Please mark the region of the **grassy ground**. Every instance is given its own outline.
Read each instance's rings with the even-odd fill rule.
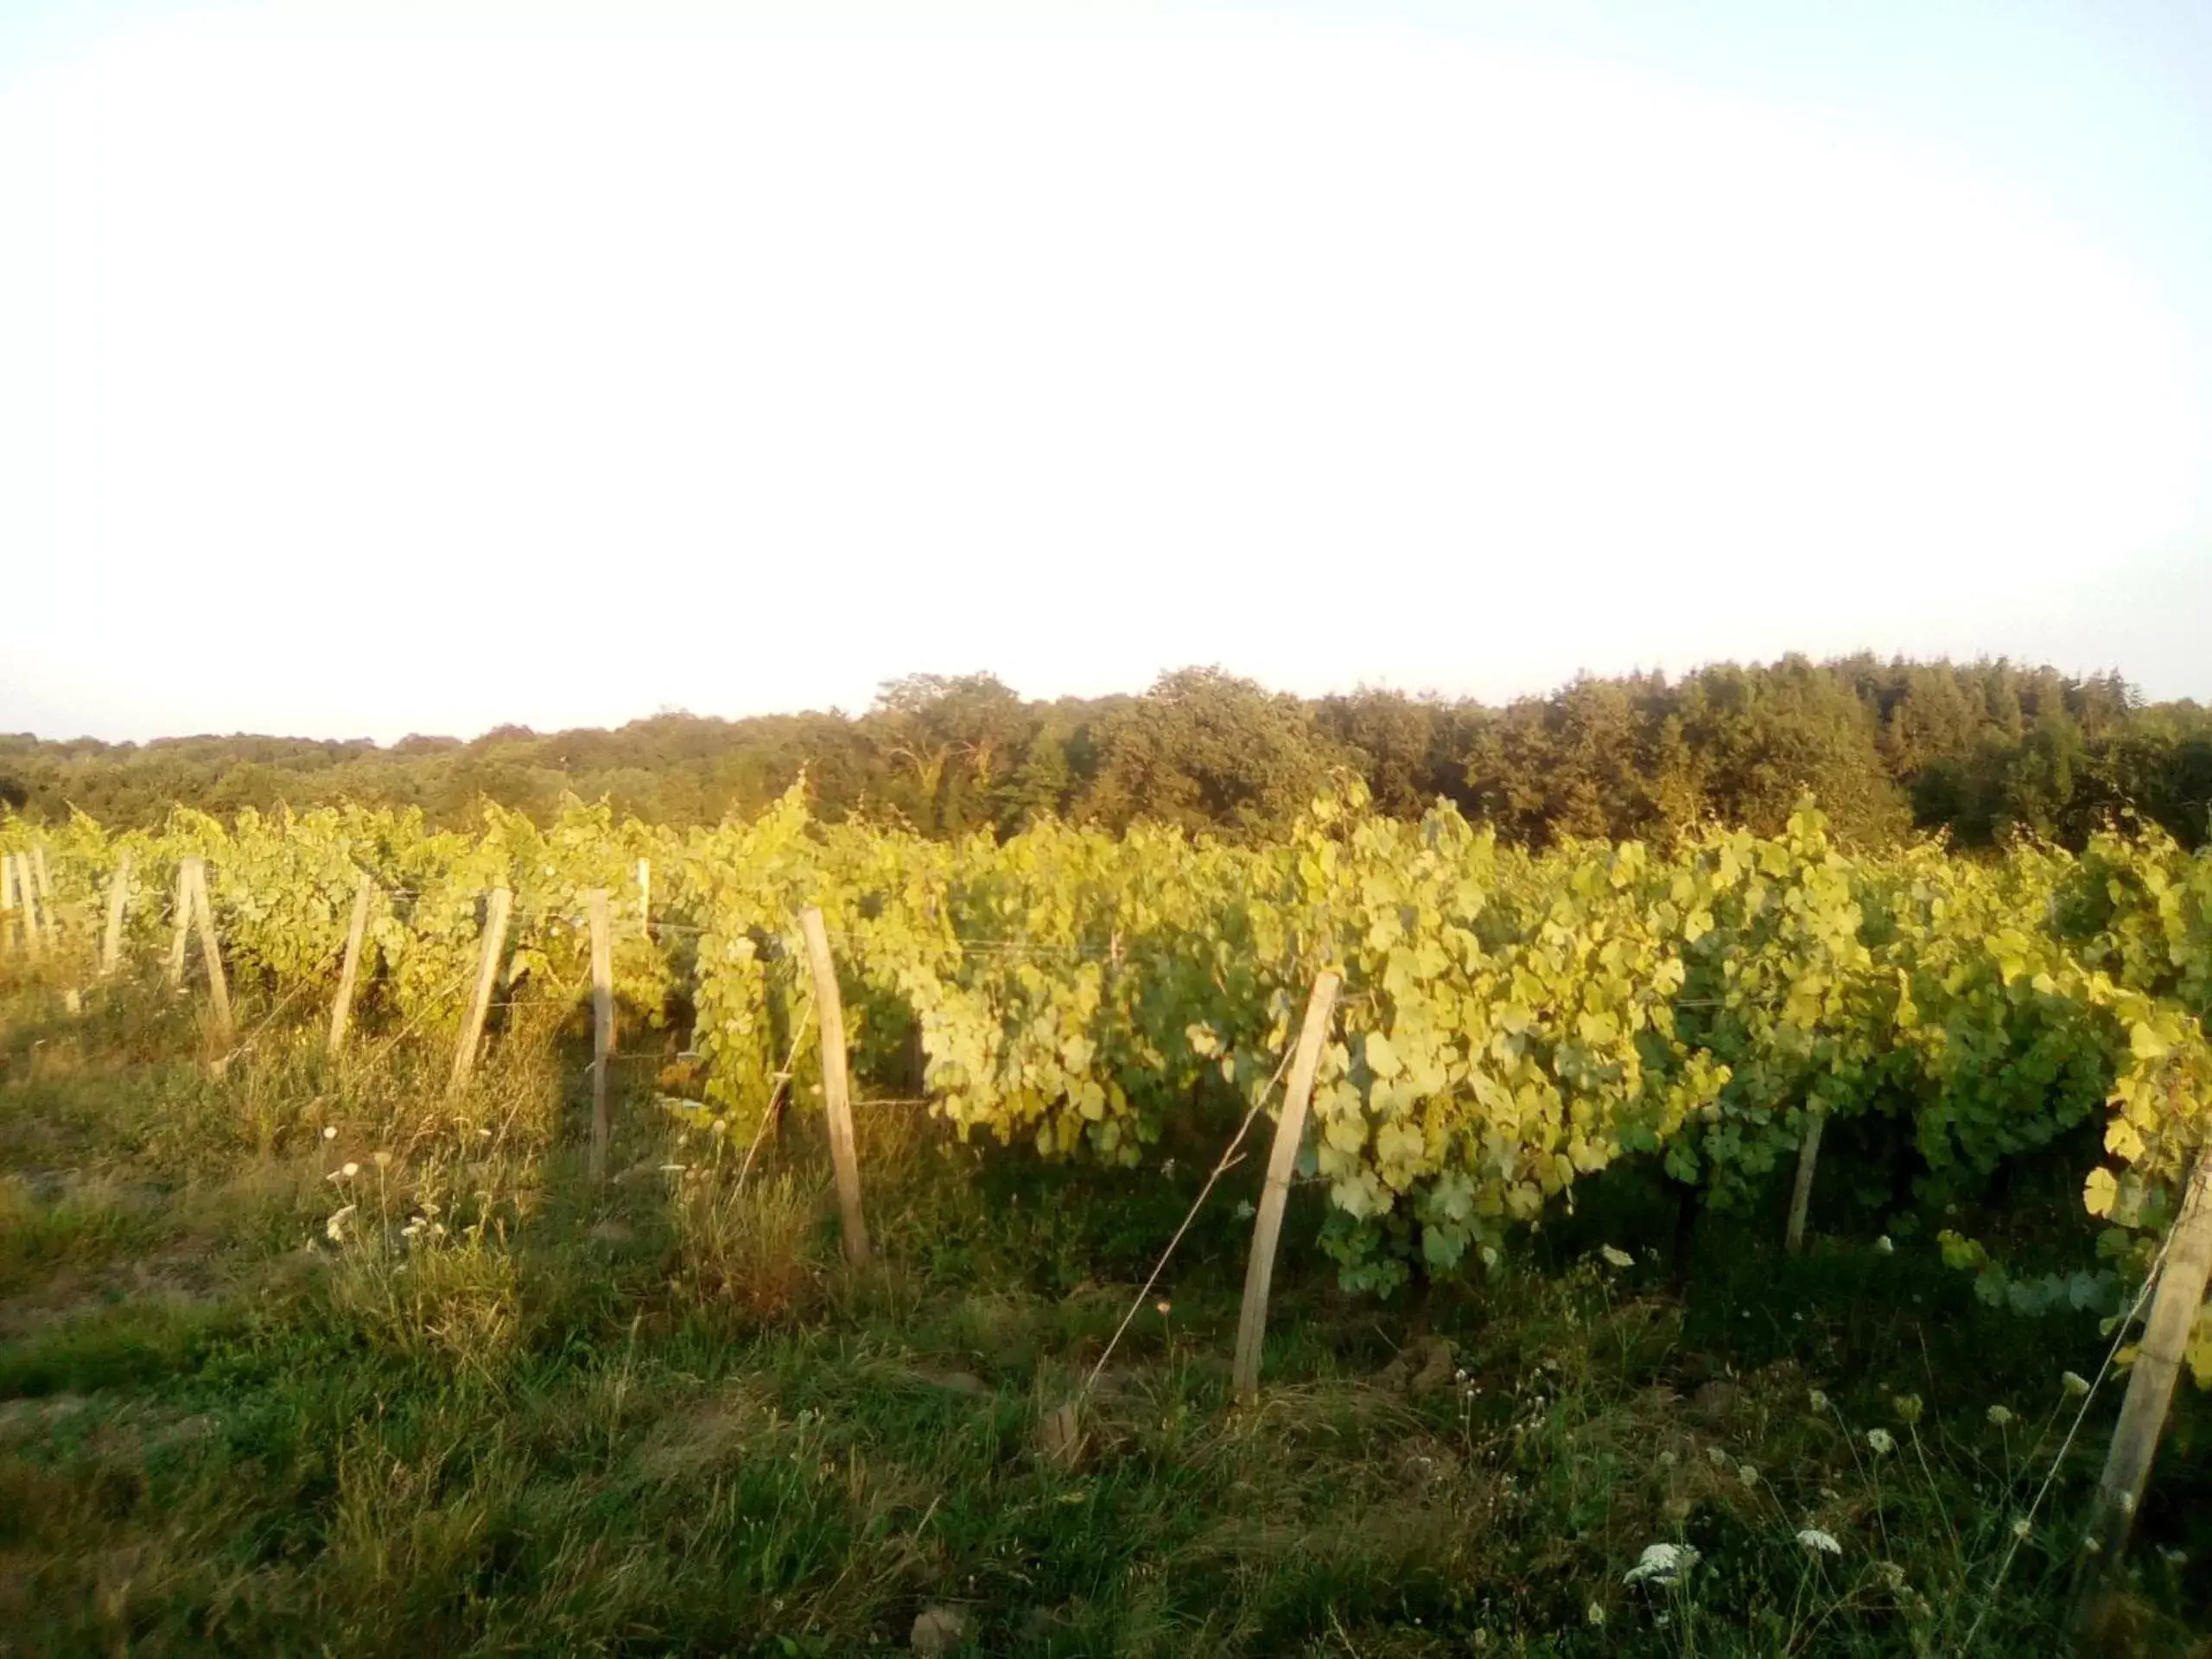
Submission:
[[[1882,1254],[1866,1232],[1783,1259],[1770,1217],[1702,1224],[1684,1293],[1648,1246],[1672,1235],[1644,1173],[1608,1177],[1497,1274],[1439,1288],[1423,1314],[1341,1296],[1313,1246],[1318,1195],[1300,1193],[1287,1232],[1262,1404],[1233,1410],[1226,1379],[1258,1160],[1230,1173],[1150,1296],[1135,1294],[1211,1162],[1196,1143],[1143,1176],[1085,1174],[957,1143],[912,1107],[864,1108],[861,1147],[881,1266],[858,1275],[841,1266],[820,1144],[801,1112],[741,1192],[737,1149],[654,1107],[652,1066],[626,1065],[613,1183],[587,1184],[577,1150],[583,1080],[572,1035],[510,1031],[458,1106],[443,1102],[443,1050],[369,1034],[343,1066],[324,1062],[313,1032],[264,1026],[213,1076],[189,1007],[126,986],[67,1019],[52,987],[16,982],[0,1009],[0,1653],[848,1653],[875,1648],[1023,1654],[1958,1654],[2050,1655],[2066,1594],[2064,1538],[2101,1454],[2115,1391],[2100,1389],[2073,1451],[2055,1455],[2077,1408],[2060,1372],[2094,1373],[2103,1347],[2093,1319],[2022,1321],[1982,1310],[1923,1239]],[[2212,1414],[2184,1389],[2135,1552],[2138,1582],[2107,1643],[2116,1652],[2212,1653]],[[1698,1553],[1674,1583],[1623,1581],[1655,1542]],[[1074,1423],[1059,1414],[1134,1302],[1140,1310]]]

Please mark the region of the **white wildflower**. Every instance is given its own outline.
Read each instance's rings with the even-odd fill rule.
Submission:
[[[2062,1373],[2061,1382],[2063,1393],[2076,1397],[2086,1395],[2090,1390],[2089,1382],[2073,1370],[2067,1370]]]
[[[345,1179],[351,1179],[359,1174],[360,1166],[357,1162],[348,1161],[341,1166],[340,1173]]]
[[[1586,1618],[1587,1623],[1593,1627],[1603,1627],[1605,1623],[1605,1615],[1604,1607],[1593,1599],[1586,1605]]]
[[[1829,1407],[1829,1400],[1823,1391],[1818,1389],[1812,1389],[1808,1394],[1808,1407],[1815,1414],[1825,1414]]]
[[[334,1141],[336,1137],[339,1130],[334,1126],[326,1126],[322,1131],[322,1138],[326,1141]]]
[[[1893,1254],[1895,1247],[1891,1239],[1887,1234],[1878,1236],[1874,1247],[1877,1252],[1886,1255]]]
[[[1630,1254],[1610,1244],[1601,1246],[1600,1254],[1605,1261],[1616,1268],[1627,1268],[1634,1266],[1634,1259]]]
[[[1886,1455],[1895,1450],[1895,1440],[1886,1430],[1878,1427],[1866,1431],[1866,1442],[1877,1455]]]
[[[1734,1461],[1726,1449],[1717,1445],[1708,1447],[1708,1459],[1716,1468],[1727,1469]]]
[[[393,1160],[391,1154],[387,1150],[378,1150],[373,1155],[373,1160],[378,1168],[381,1171],[389,1169]]]
[[[1808,1550],[1831,1554],[1840,1555],[1842,1552],[1840,1542],[1831,1534],[1821,1529],[1806,1529],[1796,1533],[1796,1541]]]
[[[1756,1488],[1760,1481],[1760,1471],[1754,1465],[1747,1462],[1738,1465],[1737,1471],[1738,1479],[1747,1488]]]
[[[1986,1412],[1986,1421],[1993,1427],[2003,1428],[2013,1420],[2013,1414],[2002,1404],[1992,1404]]]
[[[1693,1547],[1669,1542],[1657,1542],[1646,1547],[1637,1565],[1624,1576],[1624,1583],[1632,1585],[1642,1583],[1672,1584],[1699,1559],[1699,1554]]]
[[[350,1218],[355,1212],[357,1205],[346,1205],[333,1214],[326,1222],[326,1236],[334,1243],[341,1242],[346,1234]]]
[[[2030,1536],[2031,1530],[2031,1523],[2028,1517],[2023,1516],[2015,1518],[2012,1524],[2011,1531],[2016,1538],[2024,1540]]]

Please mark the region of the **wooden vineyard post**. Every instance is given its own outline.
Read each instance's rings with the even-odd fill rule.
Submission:
[[[326,1052],[334,1058],[342,1052],[348,1034],[351,1005],[354,995],[373,887],[372,878],[365,872],[359,874],[344,950],[340,979],[334,1003]]]
[[[1238,1400],[1252,1399],[1257,1393],[1273,1268],[1291,1179],[1299,1154],[1318,1065],[1341,982],[1335,970],[1324,970],[1314,981],[1297,1041],[1277,1123],[1253,1236],[1232,1373],[1233,1391]]]
[[[1786,1252],[1794,1255],[1801,1252],[1826,1115],[1824,1106],[1808,1109],[1800,1149],[1794,1190],[1786,1229]]]
[[[2096,1618],[2105,1584],[2117,1573],[2148,1478],[2188,1343],[2212,1274],[2212,1144],[2199,1151],[2167,1247],[2141,1343],[2092,1506],[2071,1622],[2077,1635],[2086,1630]]]
[[[589,931],[594,1019],[594,1056],[592,1066],[593,1111],[589,1173],[594,1182],[604,1178],[611,1135],[607,1100],[609,1061],[615,1042],[610,901],[607,889],[593,889],[586,893]]]
[[[167,982],[174,990],[181,988],[192,921],[190,870],[191,861],[183,861],[179,863],[173,901],[174,931],[167,966]]]
[[[20,852],[12,855],[16,899],[22,916],[22,931],[27,953],[33,961],[42,957],[44,947],[38,900],[31,876],[28,855]]]
[[[652,934],[650,913],[651,906],[651,863],[649,858],[640,857],[637,861],[636,871],[639,891],[641,932],[650,939]]]
[[[841,1213],[845,1255],[854,1267],[867,1267],[871,1253],[861,1202],[855,1138],[850,1105],[845,1033],[835,966],[820,909],[810,906],[799,916],[814,982],[829,1135]]]
[[[494,988],[512,902],[512,891],[503,886],[493,889],[489,896],[479,964],[474,992],[456,1052],[448,1086],[448,1094],[458,1094],[471,1077]]]
[[[60,934],[59,918],[54,905],[44,843],[34,844],[29,855],[32,871],[35,878],[35,887],[48,942],[58,944]]]
[[[231,1045],[234,1030],[231,1007],[213,922],[203,861],[195,857],[185,861],[189,873],[191,918],[199,933],[204,964],[207,977],[218,1042],[226,1051]]]
[[[127,848],[119,854],[117,868],[111,879],[99,969],[101,977],[111,976],[119,964],[124,926],[133,857]]]
[[[12,931],[10,918],[16,909],[13,855],[0,852],[0,950],[5,950],[12,945]]]

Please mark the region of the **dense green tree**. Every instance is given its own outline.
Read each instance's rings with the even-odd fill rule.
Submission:
[[[1331,764],[1345,758],[1318,730],[1309,709],[1294,697],[1268,693],[1255,683],[1211,668],[1190,668],[1162,674],[1149,692],[1105,723],[1099,734],[1101,766],[1079,806],[1083,814],[1120,827],[1141,818],[1250,838],[1287,825],[1324,785]]]
[[[935,834],[1012,830],[1044,815],[1090,816],[1119,826],[1143,817],[1249,837],[1285,824],[1338,766],[1358,772],[1384,811],[1411,817],[1444,794],[1523,843],[1583,836],[1662,838],[1705,818],[1775,829],[1804,789],[1815,792],[1846,838],[1878,843],[1916,825],[1974,847],[2024,832],[2077,844],[2100,823],[2133,811],[2199,845],[2212,816],[2212,714],[2191,702],[2145,706],[2117,674],[2078,677],[2005,661],[1921,663],[1860,655],[1817,664],[1793,656],[1770,665],[1713,664],[1671,684],[1657,674],[1590,678],[1497,709],[1368,688],[1307,703],[1207,668],[1166,674],[1145,696],[1027,702],[989,674],[893,680],[857,719],[833,710],[722,721],[671,710],[616,728],[539,733],[508,725],[471,741],[415,734],[391,745],[242,735],[182,737],[134,745],[0,735],[0,807],[53,819],[76,807],[118,825],[154,823],[178,802],[222,811],[352,800],[420,807],[435,823],[472,824],[484,799],[542,814],[570,792],[658,823],[700,823],[756,811],[804,775],[823,817],[887,813]]]

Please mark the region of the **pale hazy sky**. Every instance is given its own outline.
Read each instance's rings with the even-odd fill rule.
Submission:
[[[1166,6],[73,5],[0,0],[0,729],[116,737],[239,728],[331,736],[616,722],[670,704],[720,715],[867,702],[884,677],[988,667],[1029,696],[1141,689],[1161,667],[1209,661],[1303,692],[1370,683],[1501,698],[1592,671],[1866,648],[2118,667],[2152,696],[2212,697],[2212,5],[2088,3]]]

